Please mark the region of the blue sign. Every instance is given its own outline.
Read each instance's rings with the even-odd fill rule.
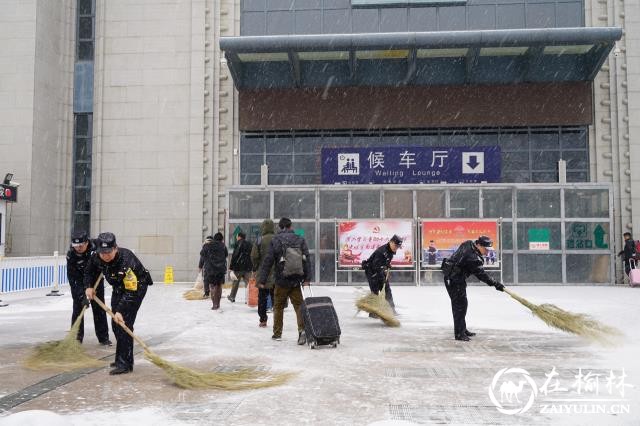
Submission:
[[[486,147],[382,147],[360,148],[322,148],[322,184],[380,184],[459,183],[501,182],[501,155],[499,146],[490,146]]]

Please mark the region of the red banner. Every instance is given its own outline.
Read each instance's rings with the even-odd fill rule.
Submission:
[[[498,223],[495,221],[482,221],[463,220],[459,221],[423,221],[421,225],[422,231],[422,245],[421,249],[422,253],[421,264],[423,268],[439,268],[443,258],[449,258],[465,240],[476,240],[479,236],[484,235],[490,237],[493,241],[493,247],[489,249],[488,253],[485,257],[485,266],[494,267],[499,267],[499,246]]]
[[[403,241],[402,247],[398,249],[392,261],[392,267],[414,267],[414,257],[413,253],[414,241],[411,221],[383,220],[385,221],[354,221],[340,222],[338,226],[338,246],[339,252],[338,261],[339,267],[360,267],[362,261],[367,259],[377,248],[387,243],[393,235],[398,235]]]

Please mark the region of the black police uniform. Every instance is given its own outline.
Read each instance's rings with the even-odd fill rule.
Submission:
[[[484,270],[483,256],[476,247],[474,241],[468,240],[461,244],[451,258],[443,262],[444,280],[447,291],[451,300],[452,311],[454,323],[454,335],[457,340],[468,340],[467,335],[472,335],[467,329],[465,320],[468,304],[466,289],[467,285],[466,280],[470,275],[474,275],[480,280],[490,286],[494,286],[498,290],[502,291],[504,287],[501,283],[491,278]],[[488,242],[490,247],[490,241],[487,237]]]
[[[74,234],[72,240],[72,244],[77,244],[88,242],[87,250],[83,253],[79,253],[71,246],[66,255],[67,267],[67,274],[73,301],[72,324],[75,322],[87,300],[85,295],[84,280],[84,272],[91,256],[95,251],[95,244],[91,241],[87,239],[86,234]],[[104,345],[110,345],[107,319],[106,314],[102,308],[95,302],[91,302],[95,331],[99,342]],[[104,284],[102,278],[95,291],[95,295],[104,303]],[[82,320],[77,335],[77,340],[82,342],[84,335],[84,320]],[[95,280],[90,284],[93,287]]]
[[[117,247],[118,251],[114,259],[108,263],[101,260],[97,252],[92,255],[86,270],[84,283],[85,288],[89,288],[98,276],[102,272],[106,280],[112,287],[111,308],[114,313],[120,312],[127,327],[133,331],[138,310],[147,290],[147,286],[154,284],[148,271],[131,251],[125,248]],[[112,328],[117,341],[116,348],[115,365],[116,369],[112,370],[112,374],[118,374],[123,372],[132,371],[134,362],[133,351],[133,338],[126,333],[121,327],[112,320]],[[109,237],[104,238],[102,233],[97,240],[97,251],[102,247],[108,248],[115,246],[115,238],[112,233]]]
[[[395,312],[395,305],[393,301],[392,293],[387,275],[388,271],[391,267],[391,262],[395,254],[391,249],[389,243],[387,243],[377,248],[367,260],[363,262],[363,268],[365,272],[371,292],[377,295],[384,287],[385,291],[385,298]]]

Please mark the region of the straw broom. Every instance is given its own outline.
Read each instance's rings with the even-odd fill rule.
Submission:
[[[616,339],[622,336],[621,332],[615,328],[601,323],[585,314],[568,312],[552,304],[545,304],[537,305],[532,303],[505,287],[504,291],[517,301],[529,309],[536,316],[548,325],[563,331],[578,335],[589,340],[604,344],[613,344]]]
[[[102,301],[96,301],[114,320],[117,324],[139,344],[143,347],[147,359],[165,371],[170,380],[179,387],[186,389],[203,389],[234,390],[255,389],[279,385],[284,383],[292,377],[293,373],[272,373],[259,371],[254,368],[244,368],[227,372],[199,372],[165,360],[157,355],[136,335],[123,323],[115,321],[115,315]]]
[[[385,325],[392,327],[399,327],[400,323],[396,318],[393,309],[385,298],[384,286],[377,296],[373,293],[365,294],[356,301],[356,306],[358,310],[356,314],[362,310],[363,311],[376,315],[383,321]],[[387,270],[385,276],[385,283],[388,283],[390,270]]]
[[[64,339],[59,341],[52,341],[41,344],[35,347],[32,353],[22,362],[23,366],[32,370],[52,369],[53,370],[65,371],[83,368],[100,367],[104,366],[104,362],[97,360],[86,355],[85,351],[81,343],[77,339],[77,335],[86,310],[88,306],[83,306],[82,310]],[[93,286],[95,291],[102,277],[101,273]]]
[[[192,289],[188,290],[183,293],[183,298],[187,300],[201,300],[205,299],[203,291],[204,285],[202,274],[201,270],[197,275],[195,283]]]

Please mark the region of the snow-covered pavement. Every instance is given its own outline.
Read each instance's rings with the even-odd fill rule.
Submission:
[[[402,327],[394,329],[355,311],[354,301],[360,289],[349,287],[314,287],[314,294],[332,297],[341,322],[342,334],[340,347],[315,349],[296,345],[295,315],[291,307],[285,311],[283,341],[271,341],[272,316],[267,329],[259,328],[257,311],[240,300],[233,305],[223,297],[222,312],[210,311],[210,301],[185,301],[180,294],[191,286],[156,284],[147,292],[134,331],[163,358],[203,371],[249,364],[298,374],[284,386],[258,390],[231,392],[178,389],[166,379],[164,372],[137,354],[133,374],[109,377],[108,368],[68,374],[28,371],[19,363],[37,343],[63,338],[69,327],[72,303],[67,287],[62,297],[46,297],[43,290],[0,295],[9,306],[0,308],[0,425],[60,424],[101,425],[286,424],[566,424],[640,424],[640,331],[640,290],[622,287],[513,287],[516,292],[535,303],[553,303],[565,309],[589,314],[627,334],[618,347],[603,347],[548,328],[515,300],[486,286],[469,286],[468,328],[479,334],[469,343],[454,341],[449,300],[444,287],[393,287]],[[85,347],[90,354],[110,361],[114,349],[98,346],[89,312],[85,316]]]

